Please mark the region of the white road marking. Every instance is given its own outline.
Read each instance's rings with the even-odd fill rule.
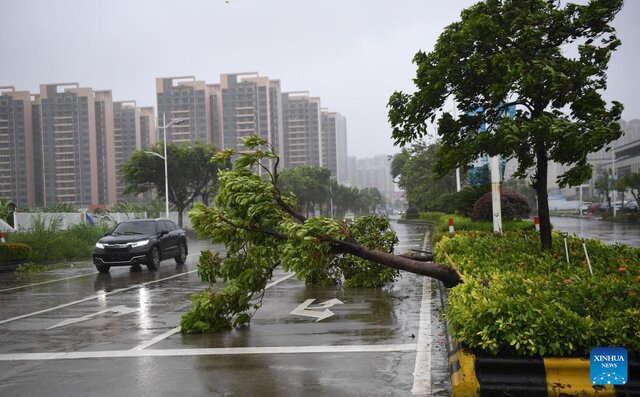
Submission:
[[[154,338],[131,349],[132,350],[142,350],[159,342],[175,334],[180,331],[180,325]],[[294,273],[290,273],[270,283],[265,286],[265,290],[274,286],[294,276]]]
[[[277,280],[266,285],[265,288],[266,289],[270,288],[292,277],[296,274],[292,273],[290,273],[285,276]]]
[[[426,395],[431,394],[431,350],[432,346],[431,341],[431,278],[423,277],[422,301],[421,302],[419,326],[417,338],[416,357],[416,362],[414,372],[414,381],[412,391],[413,394]]]
[[[66,307],[96,299],[131,290],[142,288],[148,285],[157,283],[171,279],[184,276],[197,271],[198,269],[156,280],[143,283],[125,288],[116,290],[110,292],[93,295],[89,297],[64,304],[34,312],[0,321],[0,324],[2,324],[29,317],[45,313]]]
[[[131,349],[129,350],[142,350],[159,342],[179,332],[180,330],[180,326],[178,326],[150,340]]]
[[[344,303],[336,298],[329,300],[322,303],[317,307],[311,309],[326,309],[321,312],[307,309],[315,299],[308,299],[303,303],[290,312],[290,314],[296,315],[316,318],[316,322],[320,321],[334,315],[334,313],[328,309],[328,308],[333,306],[337,304],[342,304]]]
[[[156,357],[192,356],[215,355],[219,356],[228,355],[282,354],[336,353],[369,353],[392,352],[412,352],[416,350],[416,344],[400,344],[396,345],[347,345],[325,346],[295,346],[261,347],[210,348],[192,349],[158,349],[136,350],[93,351],[73,352],[57,352],[0,354],[0,361],[32,361],[65,360],[99,358],[123,358]]]
[[[129,314],[135,312],[139,310],[139,308],[129,308],[123,305],[120,305],[100,311],[84,316],[76,318],[67,319],[52,326],[46,329],[48,330],[68,325],[90,320],[94,317],[104,313],[115,313],[115,316],[119,316]]]

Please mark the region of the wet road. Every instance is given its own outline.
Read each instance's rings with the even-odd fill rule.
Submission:
[[[586,217],[551,217],[551,222],[555,230],[557,230],[585,238],[601,240],[606,243],[611,244],[619,243],[635,247],[640,247],[640,225],[606,221],[596,218],[584,216]]]
[[[0,274],[0,394],[5,396],[76,395],[89,396],[120,395],[195,396],[207,395],[244,396],[357,396],[448,395],[448,385],[441,375],[445,367],[444,338],[437,308],[437,290],[429,279],[404,273],[399,281],[384,289],[343,289],[339,287],[311,287],[282,272],[276,273],[265,295],[262,308],[255,314],[249,328],[204,335],[181,335],[178,328],[180,318],[189,306],[189,295],[204,288],[196,276],[197,252],[208,244],[199,242],[200,246],[190,245],[190,255],[185,266],[176,266],[172,260],[163,261],[158,272],[130,272],[128,268],[113,268],[110,275],[99,275],[89,263],[76,264],[73,268],[62,268],[20,280],[11,275]],[[399,252],[421,247],[424,230],[418,225],[395,225],[400,238]],[[329,309],[333,315],[317,321],[316,314]]]

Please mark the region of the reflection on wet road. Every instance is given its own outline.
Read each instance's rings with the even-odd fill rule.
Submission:
[[[551,222],[554,229],[584,238],[601,240],[606,243],[611,244],[619,243],[635,247],[640,247],[640,225],[606,221],[600,219],[588,217],[551,217]]]

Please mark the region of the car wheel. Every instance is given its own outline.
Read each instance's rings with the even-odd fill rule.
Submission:
[[[184,243],[181,243],[179,247],[179,255],[175,257],[175,261],[177,265],[182,265],[186,262],[187,256],[187,251],[186,247]]]
[[[109,273],[110,267],[110,265],[102,264],[96,264],[95,266],[99,273]]]
[[[159,266],[161,260],[160,259],[160,252],[157,247],[153,247],[151,252],[149,254],[147,262],[147,266],[148,270],[157,270]]]

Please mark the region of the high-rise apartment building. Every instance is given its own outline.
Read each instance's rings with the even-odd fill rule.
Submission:
[[[186,118],[187,122],[174,125],[168,128],[166,132],[168,141],[177,143],[182,142],[192,143],[196,142],[207,143],[212,143],[212,137],[210,129],[209,110],[209,98],[205,81],[197,81],[194,76],[185,76],[183,77],[169,77],[156,79],[158,117],[158,123],[166,125],[171,119]]]
[[[242,137],[257,135],[269,141],[278,153],[279,140],[281,133],[281,120],[279,99],[280,91],[280,85],[279,81],[260,76],[256,73],[221,74],[219,87],[212,86],[213,92],[219,92],[216,97],[221,99],[221,134],[220,140],[222,148],[232,148],[240,150],[245,149],[241,141]]]
[[[348,181],[347,170],[347,151],[346,128],[346,119],[340,113],[334,112],[330,112],[325,109],[322,112],[322,161],[323,167],[331,170],[332,176],[336,178],[339,183],[345,183]]]
[[[131,196],[126,197],[123,193],[125,186],[120,175],[120,168],[128,161],[135,150],[141,150],[142,146],[142,140],[140,124],[140,111],[137,107],[135,101],[118,101],[113,103],[115,167],[114,176],[118,175],[115,190],[117,201],[128,200],[132,200]]]
[[[159,140],[157,135],[156,124],[155,112],[154,107],[139,107],[140,113],[140,126],[141,148],[146,149],[156,144]]]
[[[40,89],[40,111],[42,142],[44,206],[58,202],[68,202],[86,206],[99,202],[98,189],[96,126],[94,92],[89,88],[82,88],[76,83],[64,84],[41,84]]]
[[[299,166],[323,166],[322,159],[321,113],[320,98],[310,97],[308,92],[290,92],[282,94],[283,134],[282,149],[284,153],[284,168],[291,168]]]
[[[394,190],[394,183],[391,175],[390,166],[390,156],[386,155],[378,155],[370,158],[361,158],[357,159],[357,181],[356,186],[359,188],[373,187],[379,190],[385,199],[389,199],[390,195]]]
[[[35,205],[33,147],[32,110],[30,92],[16,91],[14,87],[0,87],[0,198],[11,201],[21,208]]]
[[[98,192],[98,201],[92,204],[115,204],[116,200],[115,187],[116,189],[116,171],[114,145],[114,123],[113,100],[112,92],[110,90],[94,91],[95,113],[96,147],[97,176]]]
[[[338,113],[321,110],[320,98],[310,96],[308,92],[282,92],[280,80],[272,80],[257,73],[230,73],[221,75],[219,84],[206,84],[192,76],[156,78],[158,112],[157,117],[153,107],[137,108],[135,101],[115,101],[111,90],[94,91],[77,83],[41,84],[39,93],[20,92],[11,87],[0,87],[0,198],[7,198],[21,206],[47,206],[66,201],[79,206],[112,205],[120,200],[133,198],[124,196],[120,169],[134,151],[148,148],[163,139],[162,127],[173,119],[182,118],[187,120],[167,128],[167,141],[181,143],[214,143],[218,148],[246,150],[240,139],[254,134],[268,140],[279,157],[281,169],[299,166],[323,166],[329,168],[340,183],[348,183],[346,145],[346,119]]]
[[[31,97],[32,123],[33,145],[33,176],[35,192],[35,205],[40,207],[44,206],[44,179],[43,148],[41,120],[41,103],[39,94],[32,94]]]

